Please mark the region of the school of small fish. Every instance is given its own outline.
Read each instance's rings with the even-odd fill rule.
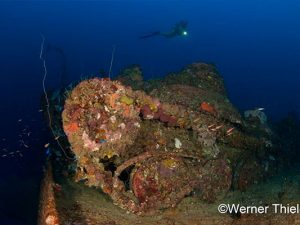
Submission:
[[[29,119],[25,117],[21,118],[18,118],[16,121],[18,128],[19,126],[19,131],[17,135],[15,143],[18,143],[17,148],[16,146],[12,147],[9,142],[11,141],[10,138],[4,137],[0,138],[0,159],[3,158],[21,158],[28,152],[30,152],[31,148],[32,145],[36,146],[36,144],[40,141],[39,137],[34,137],[33,133],[38,134],[40,134],[40,132],[35,132],[34,129],[31,130],[30,124],[37,122],[37,120],[35,119]],[[48,147],[49,147],[50,143],[45,143],[43,147],[45,148],[45,152]],[[44,110],[40,109],[38,111],[39,113],[44,112],[42,111]],[[61,137],[59,136],[58,136],[54,138],[56,140]]]

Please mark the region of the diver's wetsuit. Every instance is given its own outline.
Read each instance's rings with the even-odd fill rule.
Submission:
[[[187,22],[185,21],[179,21],[170,32],[163,32],[157,31],[147,35],[141,36],[140,39],[151,38],[149,37],[158,36],[163,36],[168,38],[172,38],[178,36],[183,36],[187,35],[187,31],[186,30],[187,26]]]

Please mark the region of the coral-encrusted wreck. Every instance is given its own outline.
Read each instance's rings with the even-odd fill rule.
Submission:
[[[138,214],[154,212],[160,209],[174,207],[186,196],[194,192],[201,198],[210,202],[222,197],[232,186],[243,190],[250,184],[261,179],[266,171],[262,163],[268,156],[269,132],[263,131],[256,135],[248,129],[249,123],[243,120],[239,113],[231,104],[227,98],[223,82],[213,66],[202,63],[196,63],[187,67],[178,74],[172,74],[161,80],[147,82],[140,79],[129,79],[126,85],[117,80],[113,81],[105,78],[96,78],[83,81],[74,88],[65,102],[64,110],[62,114],[64,130],[77,160],[76,181],[83,181],[86,185],[100,188],[113,199],[114,203],[127,210]],[[255,173],[249,172],[249,165],[256,165]],[[126,81],[126,76],[122,75],[119,80]]]

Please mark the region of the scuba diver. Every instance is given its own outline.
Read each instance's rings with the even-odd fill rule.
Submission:
[[[150,34],[139,37],[140,39],[144,39],[156,36],[163,36],[167,38],[172,38],[178,36],[186,36],[188,34],[186,29],[188,24],[187,21],[181,21],[177,23],[176,23],[172,30],[169,32],[163,32],[157,31]]]

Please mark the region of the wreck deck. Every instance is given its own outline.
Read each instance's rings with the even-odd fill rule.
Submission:
[[[144,224],[152,225],[156,224],[165,225],[217,225],[221,224],[226,225],[254,224],[272,224],[277,225],[300,224],[300,214],[277,214],[271,213],[264,215],[253,214],[249,215],[238,215],[222,214],[218,213],[217,208],[220,203],[239,203],[243,205],[265,205],[274,203],[278,203],[294,205],[300,202],[299,179],[299,175],[295,174],[291,174],[289,178],[285,177],[283,182],[281,175],[274,178],[261,184],[250,187],[247,192],[231,192],[220,202],[210,204],[200,201],[195,197],[187,197],[175,208],[169,209],[155,215],[140,216],[129,213],[113,204],[112,200],[98,189],[86,187],[85,185],[76,183],[66,178],[57,181],[62,187],[60,191],[54,190],[55,200],[55,204],[50,204],[56,209],[51,209],[45,207],[41,207],[40,215],[44,215],[39,221],[41,225],[52,224],[45,222],[47,215],[49,216],[45,210],[58,213],[59,224],[64,225],[121,225]],[[49,195],[49,185],[44,185],[47,195],[42,198],[44,205],[53,201],[51,195]],[[51,176],[46,176],[47,184],[54,183]],[[283,195],[279,199],[278,194],[284,191]],[[48,201],[45,197],[49,197]]]

